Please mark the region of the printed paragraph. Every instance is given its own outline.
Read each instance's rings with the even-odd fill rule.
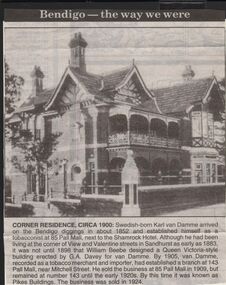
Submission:
[[[111,222],[45,223],[41,222],[29,223],[14,223],[12,231],[12,284],[113,284],[143,284],[144,280],[161,279],[178,279],[182,280],[193,279],[200,281],[210,279],[217,280],[219,273],[219,227],[218,222],[207,222],[203,223],[185,222],[124,222],[117,221]]]

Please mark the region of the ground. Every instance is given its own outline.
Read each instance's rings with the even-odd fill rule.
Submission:
[[[217,204],[209,206],[205,206],[194,208],[183,210],[172,212],[171,212],[167,214],[162,214],[165,216],[209,216],[213,217],[218,216],[225,216],[226,214],[226,205],[223,203],[219,204]]]

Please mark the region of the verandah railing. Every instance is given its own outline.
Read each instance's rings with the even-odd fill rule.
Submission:
[[[174,138],[169,138],[153,136],[150,134],[145,134],[126,131],[127,132],[122,132],[110,134],[108,140],[109,146],[131,145],[138,145],[151,146],[160,147],[179,148],[181,144],[179,140]]]

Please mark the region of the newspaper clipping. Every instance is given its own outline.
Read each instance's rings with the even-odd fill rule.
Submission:
[[[5,168],[4,207],[5,275],[6,285],[65,285],[109,285],[122,284],[173,285],[226,284],[225,191],[225,62],[224,15],[218,11],[204,11],[94,10],[12,10],[5,10],[4,33]]]

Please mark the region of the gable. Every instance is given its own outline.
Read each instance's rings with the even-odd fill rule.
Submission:
[[[89,95],[89,93],[83,81],[75,75],[70,68],[67,68],[55,90],[53,94],[45,106],[45,109],[48,110],[53,107],[57,108],[61,106],[69,106],[79,101],[83,97],[85,98],[88,93]]]
[[[225,100],[224,99],[224,94],[225,92],[220,89],[218,83],[216,79],[214,79],[206,95],[203,99],[203,103],[209,105],[207,106],[211,109],[220,111],[224,111]]]
[[[72,105],[76,103],[81,95],[81,87],[74,83],[70,76],[67,76],[64,81],[64,82],[58,92],[58,96],[56,96],[56,97],[53,104],[52,103],[52,108],[57,109],[59,109],[67,107]]]
[[[134,73],[126,82],[121,88],[118,88],[114,96],[114,100],[128,102],[126,103],[131,103],[137,105],[138,105],[148,100],[150,97],[145,91],[136,73]]]
[[[225,106],[224,91],[221,90],[217,82],[213,82],[209,91],[203,100],[203,109],[204,109],[213,114],[214,118],[215,121],[222,120],[222,114],[225,110]]]
[[[161,113],[155,98],[153,94],[149,91],[144,82],[136,66],[134,64],[133,67],[126,75],[123,79],[115,88],[114,94],[113,97],[114,101],[118,101],[128,103],[134,105],[143,109],[143,108],[148,101],[148,110],[155,113]]]
[[[146,86],[138,70],[134,64],[132,67],[124,69],[120,71],[115,71],[108,75],[102,76],[92,74],[85,72],[82,73],[77,69],[71,67],[67,68],[59,83],[50,99],[45,106],[46,111],[54,105],[56,108],[59,103],[61,106],[74,104],[78,99],[91,102],[94,100],[100,100],[106,102],[106,103],[110,101],[123,102],[138,106],[147,101],[151,101],[152,108],[157,113],[161,113],[158,107],[156,100],[153,95]]]

